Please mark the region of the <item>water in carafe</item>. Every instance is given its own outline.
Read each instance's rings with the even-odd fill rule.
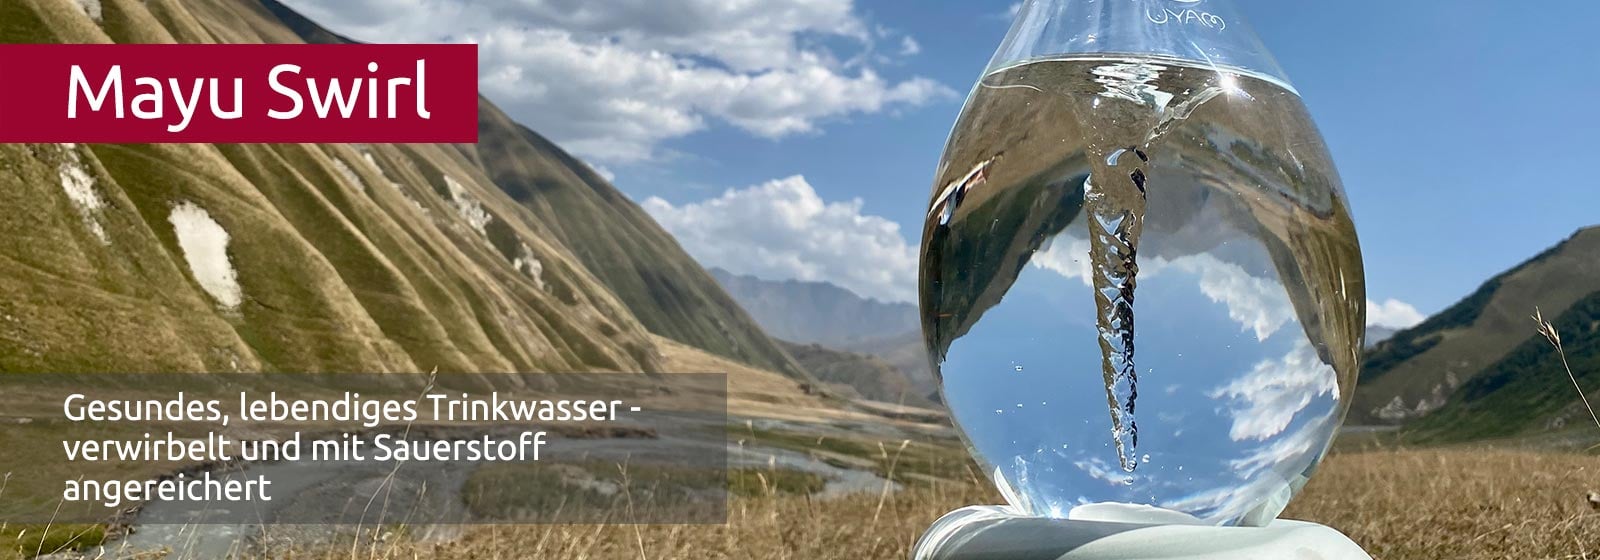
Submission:
[[[1359,246],[1336,169],[1300,97],[1256,42],[1234,10],[1218,1],[1107,0],[1029,3],[988,73],[976,85],[946,146],[925,223],[921,259],[921,303],[924,333],[945,397],[970,447],[1011,504],[1032,515],[1135,521],[1260,525],[1275,517],[1321,459],[1346,409],[1360,363],[1365,299]],[[1105,36],[1105,51],[1084,46],[1085,36],[1137,28],[1141,51]],[[1068,24],[1080,27],[1055,48],[1045,40]],[[1176,36],[1152,42],[1151,29]]]

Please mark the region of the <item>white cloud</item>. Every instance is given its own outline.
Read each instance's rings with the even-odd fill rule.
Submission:
[[[755,71],[792,66],[827,52],[800,46],[799,34],[812,33],[863,40],[869,37],[866,23],[856,14],[852,0],[774,0],[750,1],[698,0],[524,0],[520,2],[500,2],[479,9],[500,19],[539,28],[566,30],[583,36],[609,38],[632,49],[696,55],[716,60],[738,71]]]
[[[1161,502],[1161,507],[1195,514],[1209,523],[1231,520],[1241,520],[1246,524],[1260,524],[1274,519],[1286,506],[1290,497],[1290,489],[1304,484],[1303,472],[1318,458],[1332,436],[1338,419],[1337,415],[1329,415],[1305,424],[1295,431],[1263,444],[1227,462],[1226,466],[1242,484],[1219,486],[1180,498]]]
[[[595,173],[608,182],[615,183],[616,179],[615,173],[608,168],[600,165],[586,162],[586,163]]]
[[[1240,479],[1253,479],[1259,473],[1268,469],[1282,468],[1286,471],[1303,470],[1304,459],[1322,451],[1333,435],[1329,427],[1338,417],[1330,415],[1308,424],[1289,434],[1274,439],[1240,458],[1229,461],[1229,465]]]
[[[792,279],[832,282],[862,295],[887,301],[914,301],[917,257],[896,223],[880,216],[863,215],[863,201],[825,202],[803,176],[793,176],[742,189],[725,191],[721,196],[700,202],[676,205],[652,196],[641,205],[702,264],[771,279]]]
[[[1029,262],[1032,266],[1054,272],[1066,278],[1079,280],[1086,287],[1093,287],[1092,275],[1093,269],[1088,258],[1091,251],[1091,245],[1088,240],[1064,235],[1059,235],[1048,240],[1046,246],[1042,246],[1033,256]],[[1147,278],[1151,271],[1145,270]]]
[[[1278,280],[1252,276],[1241,266],[1221,260],[1209,253],[1176,258],[1169,264],[1175,269],[1198,274],[1200,290],[1213,302],[1222,303],[1228,310],[1230,318],[1255,334],[1258,341],[1265,341],[1286,324],[1296,320],[1294,309],[1282,284]]]
[[[1092,456],[1087,459],[1075,461],[1073,465],[1092,478],[1105,482],[1113,486],[1125,487],[1133,485],[1138,479],[1134,474],[1123,469],[1120,465],[1114,466],[1099,456]]]
[[[767,139],[817,131],[821,121],[958,97],[950,88],[920,76],[894,82],[861,65],[877,41],[851,0],[776,0],[727,2],[722,0],[532,0],[470,3],[463,0],[285,0],[296,9],[334,30],[362,40],[390,42],[474,42],[480,45],[480,85],[485,94],[516,118],[584,157],[603,163],[628,163],[658,157],[658,143],[707,128],[720,121]],[[845,63],[817,38],[843,38],[830,44],[856,45]]]
[[[1410,304],[1392,298],[1381,302],[1367,301],[1367,326],[1375,326],[1393,329],[1402,329],[1412,327],[1422,322],[1426,317]]]
[[[1147,280],[1164,275],[1170,270],[1189,274],[1198,278],[1197,286],[1207,298],[1226,307],[1230,318],[1246,330],[1254,332],[1258,340],[1266,340],[1287,324],[1296,320],[1294,310],[1282,285],[1277,280],[1252,276],[1242,266],[1224,261],[1208,252],[1169,260],[1161,257],[1144,258],[1140,264],[1140,278]],[[1089,258],[1090,244],[1088,240],[1067,236],[1059,236],[1035,254],[1029,263],[1033,266],[1055,272],[1067,278],[1079,280],[1087,287],[1092,287],[1092,269]]]
[[[1230,317],[1243,328],[1254,332],[1258,340],[1266,340],[1284,326],[1296,320],[1295,312],[1286,292],[1277,280],[1252,276],[1241,266],[1221,260],[1209,253],[1184,256],[1169,260],[1161,257],[1142,259],[1140,273],[1142,279],[1149,279],[1162,275],[1169,269],[1193,274],[1198,277],[1198,287],[1210,300],[1226,305]],[[1058,236],[1034,255],[1030,262],[1033,266],[1055,272],[1067,278],[1079,280],[1092,288],[1092,271],[1088,260],[1089,244],[1087,240],[1066,236]],[[1422,322],[1426,317],[1410,304],[1392,298],[1381,302],[1367,301],[1367,325],[1393,329],[1409,328]]]
[[[1327,396],[1337,399],[1337,375],[1331,366],[1323,362],[1314,348],[1305,339],[1296,339],[1296,346],[1281,359],[1260,361],[1250,372],[1207,394],[1210,398],[1227,400],[1233,404],[1230,438],[1236,441],[1254,440],[1265,441],[1284,432],[1300,412],[1310,407],[1314,400]]]
[[[904,56],[910,56],[918,54],[921,52],[921,46],[915,39],[909,36],[903,36],[901,42],[900,54]]]

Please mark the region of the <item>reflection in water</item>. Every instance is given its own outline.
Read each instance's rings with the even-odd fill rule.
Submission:
[[[970,101],[949,144],[924,233],[921,285],[924,332],[948,402],[971,445],[1013,504],[1036,515],[1069,516],[1091,504],[1120,503],[1163,507],[1211,523],[1263,523],[1276,515],[1320,458],[1346,406],[1358,364],[1365,298],[1357,241],[1328,155],[1296,96],[1268,81],[1180,65],[1092,60],[1039,61],[990,74]],[[1141,413],[1135,433],[1132,414],[1136,398]],[[1134,329],[1136,284],[1138,328]]]
[[[922,266],[924,303],[932,301],[941,312],[931,324],[925,319],[925,334],[933,340],[940,362],[951,341],[966,335],[987,310],[998,304],[1037,250],[1066,228],[1081,211],[1083,200],[1082,184],[1087,174],[1073,180],[1051,183],[1041,181],[995,194],[984,191],[980,197],[984,203],[982,208],[968,208],[966,221],[979,228],[973,235],[952,236],[952,227],[942,224],[925,232],[925,245],[934,243],[954,249],[936,254],[924,252]],[[950,191],[962,195],[942,198],[930,216],[952,214],[966,193],[975,190],[964,181]],[[946,254],[957,254],[966,259],[959,267],[945,267],[941,259]],[[981,227],[987,217],[987,228]]]
[[[1306,341],[1297,338],[1293,351],[1278,360],[1268,360],[1257,363],[1251,371],[1208,393],[1214,399],[1225,400],[1237,406],[1232,407],[1233,422],[1228,435],[1235,441],[1255,440],[1264,441],[1285,432],[1297,414],[1312,404],[1313,400],[1323,397],[1337,398],[1335,378],[1330,366],[1322,362],[1316,353]]]

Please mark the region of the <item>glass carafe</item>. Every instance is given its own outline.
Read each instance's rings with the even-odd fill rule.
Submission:
[[[944,150],[926,219],[921,250],[920,302],[925,339],[947,402],[969,446],[1011,505],[1028,515],[1137,522],[1261,525],[1275,519],[1320,461],[1345,414],[1360,365],[1365,316],[1364,278],[1358,240],[1334,164],[1298,93],[1229,0],[1029,0],[968,100]]]

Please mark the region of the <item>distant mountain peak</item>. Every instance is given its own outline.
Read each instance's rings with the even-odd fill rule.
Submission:
[[[848,288],[827,281],[813,280],[803,280],[790,278],[776,280],[749,274],[735,273],[720,267],[711,267],[707,270],[720,280],[726,278],[732,280],[762,282],[766,283],[781,284],[787,286],[841,293],[841,295],[856,299],[866,303],[881,305],[890,307],[916,309],[913,303],[883,300],[875,297],[864,296]]]
[[[817,343],[836,348],[845,348],[858,341],[886,337],[918,328],[917,307],[909,303],[887,302],[861,296],[847,289],[828,282],[792,280],[768,280],[749,275],[736,274],[720,268],[711,268],[710,273],[769,334],[779,339],[805,344]]]
[[[750,275],[735,274],[720,268],[711,268],[710,273],[769,334],[782,341],[790,341],[789,352],[824,382],[848,382],[866,396],[896,400],[896,396],[914,395],[908,402],[926,402],[937,394],[937,385],[923,345],[917,307],[909,303],[885,302],[861,296],[845,288],[827,282],[792,280],[766,280]],[[903,375],[903,380],[890,380],[881,374],[885,364]],[[860,359],[862,355],[874,356],[882,361]],[[820,344],[826,351],[810,347]]]

